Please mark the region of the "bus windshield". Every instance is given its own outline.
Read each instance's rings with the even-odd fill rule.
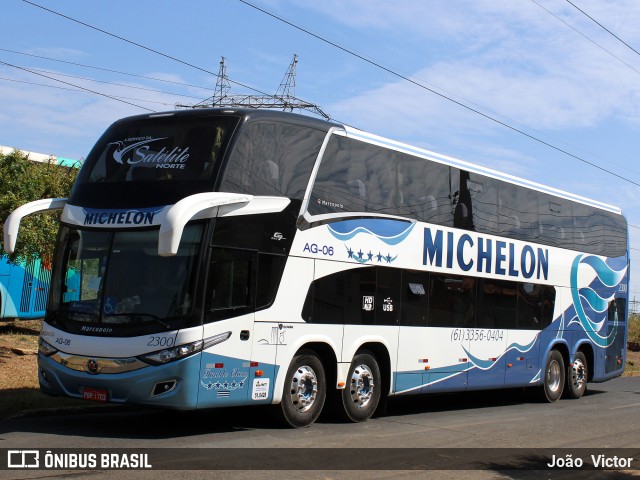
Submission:
[[[54,317],[84,324],[98,324],[114,326],[154,327],[158,330],[181,328],[192,309],[195,265],[203,230],[202,225],[196,224],[185,227],[178,254],[173,257],[160,257],[157,252],[157,230],[103,232],[99,231],[85,231],[63,226],[61,255],[55,277],[52,281],[51,311],[57,313]]]
[[[72,204],[102,208],[134,204],[139,206],[162,205],[171,204],[186,196],[196,193],[211,191],[225,151],[238,121],[236,117],[212,116],[181,119],[178,123],[172,116],[117,122],[108,129],[91,151],[76,181],[69,200]]]

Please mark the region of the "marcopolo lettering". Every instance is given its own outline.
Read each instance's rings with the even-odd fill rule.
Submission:
[[[86,225],[152,225],[157,212],[153,211],[142,211],[138,210],[122,211],[93,211],[84,209],[85,216],[84,223]]]
[[[451,268],[457,267],[466,272],[473,270],[484,273],[491,273],[513,277],[544,279],[548,280],[549,258],[548,249],[539,248],[535,249],[529,245],[520,248],[514,243],[506,241],[489,239],[481,237],[474,238],[468,234],[455,235],[454,232],[445,232],[441,230],[432,231],[429,227],[425,227],[424,235],[423,265]]]

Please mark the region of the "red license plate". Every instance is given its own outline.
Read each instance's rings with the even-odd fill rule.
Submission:
[[[82,391],[83,399],[86,400],[100,402],[108,402],[108,391],[105,389],[101,389],[89,388],[85,387]]]

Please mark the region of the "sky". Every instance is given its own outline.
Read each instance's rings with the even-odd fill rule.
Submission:
[[[377,134],[620,207],[628,220],[632,263],[630,296],[640,301],[640,268],[633,261],[640,256],[640,78],[640,2],[633,0],[608,1],[590,0],[403,0],[269,0],[112,0],[103,3],[80,0],[2,0],[3,34],[0,41],[0,103],[0,145],[76,159],[85,157],[102,132],[117,118],[197,103],[213,94],[221,56],[225,61],[233,95],[275,93],[295,53],[298,57],[295,95],[318,106],[335,120]],[[96,28],[92,28],[39,8],[35,3]]]

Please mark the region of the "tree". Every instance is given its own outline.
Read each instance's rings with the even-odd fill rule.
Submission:
[[[0,154],[0,221],[3,225],[8,215],[19,206],[34,200],[59,197],[66,198],[69,194],[79,169],[58,166],[54,161],[41,163],[32,161],[17,149],[7,155]],[[60,215],[60,211],[35,214],[27,217],[22,220],[15,252],[8,257],[14,263],[31,259],[40,258],[45,265],[50,264],[53,254]]]

